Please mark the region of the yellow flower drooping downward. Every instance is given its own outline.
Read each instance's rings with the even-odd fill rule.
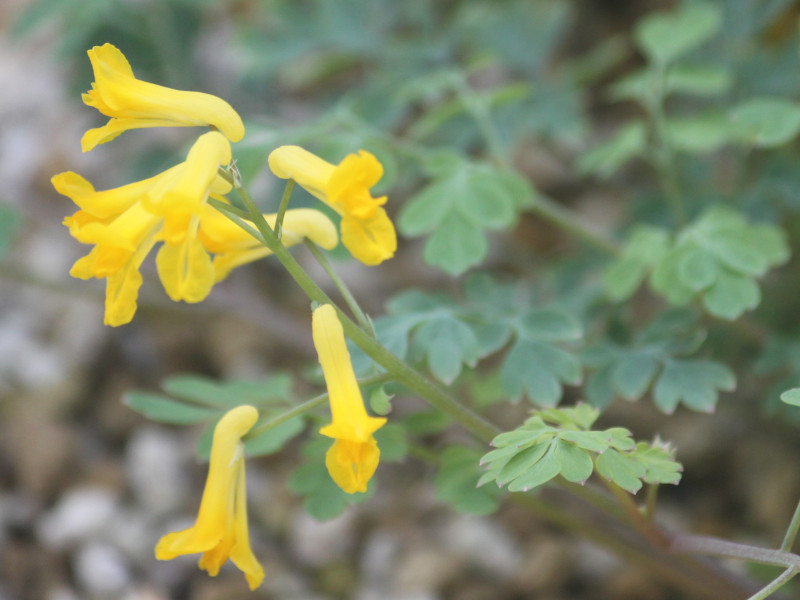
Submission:
[[[369,481],[378,466],[380,452],[373,433],[385,424],[387,419],[369,416],[365,408],[346,345],[342,326],[332,305],[326,303],[315,310],[312,317],[312,335],[327,386],[332,416],[332,423],[323,427],[319,432],[335,440],[326,455],[326,466],[332,478],[341,489],[347,493],[365,492]]]
[[[227,193],[232,187],[217,174],[218,167],[228,163],[231,157],[230,144],[220,133],[211,131],[200,136],[188,153],[186,161],[151,178],[107,191],[96,191],[90,182],[73,172],[60,173],[51,179],[57,191],[73,200],[81,209],[64,221],[78,242],[94,245],[94,249],[74,264],[70,275],[83,279],[94,277],[107,279],[105,314],[105,323],[114,326],[125,324],[133,318],[142,281],[139,269],[146,256],[158,242],[164,241],[157,258],[159,277],[170,298],[176,301],[199,302],[207,296],[215,281],[212,259],[197,237],[200,220],[208,195]]]
[[[195,524],[191,528],[164,535],[155,547],[155,557],[160,560],[170,560],[180,555],[202,553],[199,563],[200,568],[207,571],[211,576],[216,576],[221,566],[229,559],[244,573],[251,590],[257,589],[264,577],[264,571],[252,552],[249,540],[246,500],[245,467],[242,438],[252,427],[258,419],[258,412],[253,406],[244,405],[233,409],[226,413],[218,423],[214,432],[208,475]]]
[[[112,119],[104,126],[87,131],[81,141],[83,151],[87,152],[97,145],[110,141],[126,130],[138,128],[169,126],[213,126],[232,142],[240,141],[244,135],[244,128],[241,118],[229,104],[216,96],[199,92],[176,90],[136,79],[130,65],[124,55],[113,45],[107,43],[102,46],[96,46],[88,51],[95,79],[90,90],[83,95],[84,102]]]
[[[276,176],[286,179],[292,179],[310,193],[330,206],[341,215],[341,237],[344,244],[355,258],[367,265],[376,265],[393,256],[397,246],[396,233],[392,223],[382,206],[386,201],[386,197],[373,198],[369,190],[382,177],[383,167],[372,154],[363,150],[347,156],[338,166],[332,164],[298,146],[281,146],[271,153],[268,160],[270,168]]]

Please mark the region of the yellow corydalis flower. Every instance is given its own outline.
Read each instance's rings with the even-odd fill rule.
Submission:
[[[176,90],[136,79],[130,65],[124,55],[113,45],[107,43],[102,46],[96,46],[88,51],[95,79],[90,90],[82,96],[84,103],[95,108],[111,119],[105,126],[88,130],[81,140],[82,150],[86,153],[97,145],[110,141],[126,130],[138,128],[169,126],[213,126],[232,142],[240,141],[244,135],[244,128],[241,118],[229,104],[216,96],[199,92]]]
[[[202,553],[198,566],[213,576],[217,575],[221,566],[229,559],[244,573],[251,590],[257,589],[264,577],[264,570],[255,557],[250,546],[247,516],[244,451],[241,439],[253,426],[258,418],[258,412],[253,406],[243,405],[228,411],[217,424],[214,432],[208,474],[196,521],[192,528],[164,535],[155,547],[155,557],[160,560],[170,560],[180,555]]]
[[[332,305],[326,304],[314,310],[312,318],[312,335],[327,386],[333,422],[320,429],[320,433],[336,440],[326,454],[326,466],[331,477],[341,489],[347,493],[365,492],[369,481],[378,466],[380,452],[373,433],[385,424],[387,419],[369,416],[365,408],[346,345],[342,326]]]
[[[206,213],[202,216],[198,233],[198,238],[206,249],[216,255],[213,262],[216,281],[220,281],[227,277],[231,270],[237,267],[270,255],[272,251],[262,244],[243,229],[212,207],[206,206]],[[333,249],[338,243],[338,236],[335,226],[327,216],[320,211],[302,208],[287,210],[284,215],[281,242],[287,247],[295,245],[307,238],[326,250]],[[274,228],[278,214],[263,214],[270,227]]]
[[[71,233],[79,242],[96,246],[91,252],[73,265],[70,275],[83,279],[94,277],[107,279],[105,312],[105,323],[112,326],[123,325],[133,319],[137,306],[138,291],[143,281],[138,269],[150,251],[160,241],[164,242],[156,260],[160,279],[170,298],[176,301],[199,302],[207,296],[213,286],[215,278],[211,257],[196,236],[204,206],[209,195],[227,193],[232,187],[217,174],[218,167],[230,161],[230,144],[219,132],[209,132],[199,137],[189,152],[186,161],[151,178],[110,190],[96,191],[90,183],[78,174],[71,172],[58,174],[51,179],[56,190],[74,201],[81,209],[64,221]]]
[[[315,196],[330,206],[341,215],[341,234],[342,242],[356,259],[367,265],[376,265],[393,256],[397,246],[396,233],[392,223],[382,206],[386,201],[386,197],[373,198],[369,190],[382,177],[383,167],[372,154],[363,150],[347,156],[339,165],[334,165],[300,147],[288,145],[279,147],[269,155],[269,166],[273,173],[280,178],[291,179]]]

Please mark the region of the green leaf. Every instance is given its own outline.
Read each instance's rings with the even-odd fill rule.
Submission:
[[[531,201],[532,192],[526,182],[516,174],[485,165],[463,161],[440,173],[435,180],[409,200],[401,210],[398,220],[398,227],[403,234],[412,237],[429,234],[423,253],[426,263],[444,270],[452,275],[460,274],[470,267],[479,264],[485,257],[488,251],[488,244],[483,230],[509,228],[516,220],[517,212]]]
[[[642,478],[646,483],[655,484],[675,484],[679,483],[683,469],[681,464],[675,461],[673,456],[674,452],[670,446],[657,441],[652,445],[645,442],[639,442],[631,456],[646,470]]]
[[[614,398],[616,394],[613,382],[613,378],[614,364],[605,365],[593,373],[589,378],[584,390],[586,396],[586,400],[593,406],[602,409],[606,408]]]
[[[634,28],[634,38],[637,44],[650,61],[660,64],[666,64],[698,47],[715,36],[722,24],[722,13],[719,7],[711,3],[695,2],[682,4],[678,10],[669,13],[665,12],[650,14],[639,21]]]
[[[217,418],[222,415],[219,411],[187,404],[162,395],[140,392],[126,393],[123,399],[123,403],[133,410],[154,421],[171,424],[182,425],[193,424]]]
[[[434,480],[436,491],[436,498],[453,506],[459,511],[479,515],[486,515],[495,512],[499,505],[499,500],[503,492],[497,486],[477,487],[481,472],[479,464],[480,452],[470,448],[456,445],[447,447],[439,458],[438,470]]]
[[[604,275],[603,281],[606,294],[611,300],[620,301],[628,298],[638,289],[651,267],[659,262],[669,248],[669,234],[663,230],[647,226],[640,226],[633,230],[620,258],[611,264]]]
[[[741,316],[745,311],[755,308],[761,300],[761,295],[759,287],[752,279],[723,270],[719,274],[714,284],[703,297],[703,304],[711,314],[729,320],[734,320]]]
[[[692,249],[687,253],[683,254],[678,265],[678,274],[683,283],[684,283],[694,291],[698,292],[708,288],[714,284],[717,279],[719,272],[718,264],[712,253],[702,249]]]
[[[654,400],[659,409],[668,414],[673,412],[681,401],[690,409],[705,412],[713,412],[717,401],[719,390],[732,391],[736,384],[736,379],[732,371],[725,366],[717,362],[709,360],[699,360],[695,361],[671,359],[666,362],[664,368],[658,378],[654,391]]]
[[[510,458],[500,470],[496,478],[497,484],[503,486],[516,479],[524,473],[526,473],[540,461],[551,448],[551,440],[528,447],[519,451]]]
[[[727,93],[732,87],[734,80],[733,74],[729,68],[721,65],[699,64],[676,64],[669,69],[666,79],[666,93],[679,93],[703,96],[713,96]]]
[[[259,434],[248,439],[245,443],[245,452],[247,456],[260,456],[272,454],[284,448],[287,443],[301,433],[304,429],[304,418],[300,416],[288,420]],[[253,428],[255,428],[275,417],[275,413],[263,415]]]
[[[560,473],[561,467],[558,456],[555,451],[557,446],[557,440],[553,440],[547,447],[547,450],[540,459],[533,464],[522,474],[509,483],[507,487],[509,491],[514,492],[521,491],[526,492],[547,482],[555,477]]]
[[[408,450],[408,443],[405,429],[401,424],[395,423],[388,423],[375,432],[374,436],[380,450],[380,460],[383,462],[399,462],[403,460],[407,454]]]
[[[693,154],[707,154],[716,151],[729,142],[734,134],[734,129],[728,117],[720,112],[706,112],[688,116],[667,118],[666,125],[672,147]]]
[[[642,483],[641,479],[646,475],[646,468],[630,456],[613,449],[609,449],[595,459],[595,465],[598,473],[603,477],[630,492],[635,493],[642,487]]]
[[[643,154],[646,147],[646,128],[643,122],[636,120],[624,126],[607,140],[582,155],[578,162],[578,169],[580,173],[596,175],[604,179],[611,177],[616,172],[626,163],[633,158]]]
[[[750,99],[732,109],[730,113],[730,118],[734,126],[736,135],[743,143],[759,147],[772,147],[782,145],[794,139],[800,131],[800,106],[795,102],[780,98],[766,97]]]
[[[682,276],[682,266],[688,255],[693,252],[693,248],[684,245],[676,247],[667,252],[653,270],[650,277],[650,283],[653,290],[665,297],[673,305],[685,305],[692,301],[696,295],[694,291],[684,280]]]
[[[599,414],[598,410],[584,403],[562,409],[551,408],[537,411],[518,428],[498,435],[491,441],[495,449],[484,455],[480,462],[487,469],[478,482],[478,486],[494,480],[498,486],[506,485],[509,491],[526,491],[544,484],[559,474],[570,482],[584,483],[596,468],[602,476],[633,492],[640,488],[643,480],[650,483],[678,483],[681,466],[673,460],[671,447],[657,441],[652,444],[635,443],[627,429],[616,427],[601,431],[589,429]]]
[[[314,518],[321,521],[330,520],[341,514],[349,505],[362,502],[371,496],[374,491],[374,478],[371,482],[366,493],[347,494],[340,489],[330,477],[325,466],[325,455],[332,442],[329,438],[317,437],[306,443],[303,450],[304,463],[292,473],[289,479],[289,488],[294,492],[304,497],[304,508]]]
[[[428,410],[414,413],[408,416],[403,419],[403,424],[409,435],[420,436],[435,434],[447,429],[452,423],[451,417],[438,410]]]
[[[459,275],[471,267],[480,264],[488,253],[488,243],[480,228],[472,222],[457,213],[451,213],[442,221],[426,242],[423,253],[423,258],[428,265],[440,268],[452,276]]]
[[[614,365],[612,377],[613,385],[623,398],[627,400],[634,400],[639,398],[645,393],[654,377],[658,368],[658,362],[653,356],[643,353],[624,353]]]
[[[600,416],[600,412],[595,408],[584,403],[580,403],[574,406],[557,409],[555,408],[550,408],[539,410],[538,413],[543,421],[567,427],[588,430]]]
[[[665,96],[672,94],[684,94],[704,96],[713,96],[728,92],[733,83],[733,78],[729,69],[714,65],[677,64],[671,67],[663,78],[660,70],[654,65],[640,69],[624,77],[616,82],[610,87],[609,96],[611,100],[634,100],[645,106],[650,102],[655,90],[659,90]]]
[[[376,415],[383,416],[388,415],[392,410],[391,401],[394,394],[388,394],[385,389],[385,386],[380,385],[373,389],[369,396],[369,404],[371,409]]]
[[[560,467],[560,474],[569,481],[575,483],[584,483],[591,475],[594,469],[594,465],[590,455],[573,444],[559,439],[556,449],[556,454]]]
[[[236,380],[230,381],[219,381],[206,377],[191,375],[175,375],[163,381],[162,386],[164,391],[183,400],[207,406],[226,410],[244,404],[252,404],[257,406],[268,406],[284,402],[289,394],[292,379],[286,374],[279,374],[259,381]]]
[[[437,378],[448,384],[452,383],[460,373],[462,368],[462,363],[474,367],[479,357],[479,350],[478,341],[472,330],[462,322],[449,316],[443,316],[427,321],[416,330],[414,336],[414,346],[421,348],[427,358],[428,367]]]
[[[580,339],[582,335],[582,328],[580,322],[571,314],[556,308],[544,308],[540,309],[533,309],[521,316],[519,327],[520,333],[529,339],[543,341],[568,341]]]
[[[800,406],[800,388],[793,388],[782,393],[780,396],[781,401],[787,404],[794,406]]]
[[[550,345],[532,340],[518,339],[506,357],[501,372],[501,381],[505,390],[514,400],[518,400],[524,393],[534,404],[541,406],[554,406],[562,396],[562,384],[578,385],[581,380],[581,365],[578,359],[565,351]]]

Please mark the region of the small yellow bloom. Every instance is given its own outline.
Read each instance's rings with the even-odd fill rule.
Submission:
[[[387,419],[369,416],[365,408],[346,345],[342,326],[332,305],[326,303],[315,310],[312,317],[312,334],[327,386],[332,415],[332,423],[322,428],[320,433],[336,440],[326,454],[326,466],[332,478],[342,490],[348,493],[365,492],[369,481],[378,466],[380,453],[373,433],[385,424]]]
[[[83,95],[84,103],[91,106],[112,119],[104,126],[87,131],[81,142],[84,152],[113,139],[126,130],[138,128],[169,126],[213,126],[232,142],[240,141],[244,135],[244,127],[240,117],[232,107],[222,99],[206,93],[176,90],[136,79],[130,65],[124,55],[113,45],[107,43],[102,46],[96,46],[87,51],[93,68],[95,80],[92,84],[92,89]]]
[[[259,242],[243,229],[212,207],[208,206],[201,219],[198,237],[208,251],[216,255],[213,264],[216,282],[226,278],[232,269],[272,254],[270,250]],[[334,248],[339,241],[335,226],[326,215],[316,209],[288,209],[284,215],[282,230],[282,243],[288,247],[302,242],[304,238],[308,238],[318,245],[328,250]],[[275,225],[277,214],[264,214],[264,218],[271,227]]]
[[[342,242],[356,259],[367,265],[376,265],[393,256],[397,246],[396,233],[392,223],[382,206],[386,201],[386,197],[372,198],[370,188],[382,177],[383,167],[372,154],[363,150],[347,156],[338,166],[326,161],[298,146],[280,146],[269,155],[269,166],[273,173],[280,178],[291,179],[331,207],[342,216],[341,229]]]
[[[70,274],[84,280],[92,277],[107,278],[105,323],[112,326],[123,325],[133,319],[137,306],[138,291],[143,281],[138,269],[157,242],[164,242],[156,261],[161,282],[170,298],[175,301],[199,302],[208,295],[215,281],[212,259],[196,237],[208,195],[228,192],[231,186],[217,174],[219,166],[231,161],[230,144],[219,132],[209,132],[199,137],[189,152],[186,161],[151,178],[107,191],[95,191],[91,183],[73,172],[62,173],[53,177],[51,181],[58,192],[71,198],[81,209],[64,220],[72,236],[82,243],[95,245],[94,249],[74,264]]]
[[[155,557],[160,560],[169,560],[184,554],[203,553],[198,566],[213,576],[217,575],[221,566],[229,559],[244,573],[251,590],[257,589],[264,577],[264,571],[252,551],[249,540],[246,499],[245,464],[241,438],[251,429],[258,419],[258,411],[252,406],[244,405],[230,410],[219,421],[214,432],[208,475],[195,524],[191,528],[162,536],[155,548]]]

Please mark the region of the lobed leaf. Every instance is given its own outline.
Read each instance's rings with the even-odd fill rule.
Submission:
[[[480,452],[464,446],[455,445],[445,449],[438,460],[438,470],[434,480],[437,499],[450,504],[460,511],[472,514],[485,515],[493,513],[499,507],[499,500],[502,493],[497,487],[479,487],[478,483],[481,475],[479,464]]]
[[[722,26],[722,11],[717,5],[704,2],[683,3],[676,11],[651,14],[638,21],[634,30],[634,38],[637,44],[650,61],[664,65],[693,50],[714,37]]]

